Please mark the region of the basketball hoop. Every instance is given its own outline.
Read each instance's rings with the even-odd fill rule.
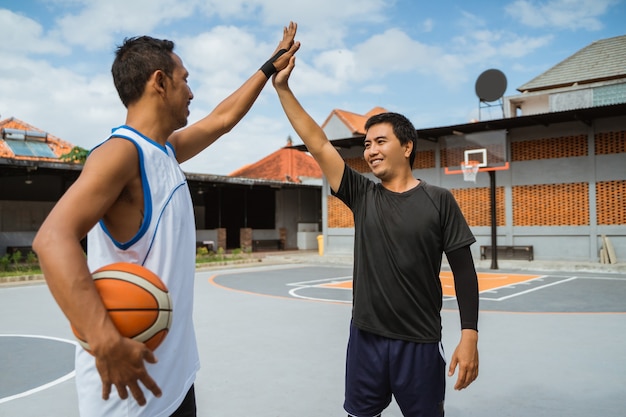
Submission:
[[[476,178],[479,168],[479,161],[468,161],[466,162],[461,162],[461,168],[463,173],[464,181],[472,182],[476,182]]]

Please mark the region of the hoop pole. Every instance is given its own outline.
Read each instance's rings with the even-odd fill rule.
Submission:
[[[497,221],[496,198],[496,180],[495,175],[496,171],[489,171],[490,181],[490,194],[491,216],[491,250],[492,256],[491,269],[498,270],[497,247]]]

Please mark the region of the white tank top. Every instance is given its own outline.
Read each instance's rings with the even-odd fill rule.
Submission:
[[[129,262],[143,265],[158,275],[168,287],[172,298],[173,319],[169,333],[162,344],[155,351],[158,364],[146,364],[149,373],[163,391],[159,399],[142,386],[148,404],[139,407],[130,394],[127,400],[120,400],[114,386],[108,401],[101,399],[102,384],[92,356],[79,347],[76,354],[76,380],[81,416],[132,417],[141,416],[152,417],[169,416],[178,408],[195,379],[196,372],[199,368],[199,359],[192,319],[193,294],[195,267],[195,223],[192,203],[185,175],[180,168],[170,143],[164,147],[126,125],[113,130],[111,137],[120,137],[130,140],[137,147],[144,197],[144,219],[138,232],[129,242],[119,242],[112,238],[101,220],[88,234],[88,264],[91,271],[113,262]]]

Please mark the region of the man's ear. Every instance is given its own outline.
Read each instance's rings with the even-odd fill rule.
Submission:
[[[405,156],[408,158],[410,155],[414,146],[414,142],[411,140],[410,140],[403,146],[407,147],[405,149]]]
[[[165,92],[166,86],[166,76],[164,72],[160,70],[156,70],[152,75],[150,78],[150,82],[154,85],[153,86],[159,94],[164,94]]]

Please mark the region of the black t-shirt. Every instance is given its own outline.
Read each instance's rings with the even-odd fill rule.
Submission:
[[[346,166],[338,192],[333,194],[343,201],[353,212],[355,228],[353,284],[353,323],[360,329],[391,338],[419,342],[437,342],[441,340],[441,324],[442,290],[439,276],[443,252],[450,252],[473,243],[475,239],[452,194],[446,189],[430,185],[423,181],[416,187],[403,193],[397,193],[390,191]]]

